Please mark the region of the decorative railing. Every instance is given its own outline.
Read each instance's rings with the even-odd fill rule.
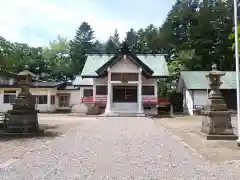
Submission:
[[[169,104],[169,99],[167,98],[162,98],[148,97],[143,97],[142,101],[144,105],[145,104],[158,104],[156,105],[163,104]]]
[[[86,103],[99,103],[106,104],[107,100],[107,97],[106,96],[100,97],[95,97],[95,98],[91,96],[87,97],[83,97],[81,100],[81,102]]]
[[[143,97],[142,99],[142,103],[145,104],[157,104],[155,105],[164,104],[169,104],[169,99],[167,98],[163,98],[147,97]],[[81,100],[81,102],[90,104],[94,103],[92,104],[98,103],[102,104],[106,104],[107,100],[107,96],[97,97],[93,98],[95,97],[89,96],[91,97],[83,97]]]

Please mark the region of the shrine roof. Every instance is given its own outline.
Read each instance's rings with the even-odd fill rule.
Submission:
[[[137,54],[136,56],[146,65],[150,68],[151,68],[153,72],[153,76],[169,76],[169,74],[167,64],[164,55],[156,54],[158,55],[148,54]],[[108,55],[88,55],[87,59],[82,72],[81,76],[98,76],[97,72],[95,72],[113,57],[113,56],[106,54]]]
[[[104,71],[110,66],[110,67],[120,60],[123,55],[127,55],[136,65],[142,68],[143,72],[153,77],[162,77],[169,76],[169,73],[166,60],[164,55],[162,54],[135,54],[128,48],[126,44],[119,50],[119,52],[115,54],[91,54],[87,57],[81,76],[84,77],[95,77],[97,76]]]
[[[179,82],[178,80],[177,90],[180,90],[185,84],[186,89],[193,90],[203,90],[210,89],[209,86],[209,82],[206,76],[209,72],[210,71],[183,71],[180,73]],[[222,77],[222,84],[220,87],[220,89],[236,89],[236,75],[235,71],[222,71],[226,73],[225,76]]]

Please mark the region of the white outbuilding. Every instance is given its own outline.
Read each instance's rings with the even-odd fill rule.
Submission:
[[[205,105],[207,105],[208,101],[209,83],[207,78],[206,77],[208,71],[182,71],[178,82],[176,91],[179,93],[182,93],[183,109],[184,112],[189,114],[192,115],[194,114],[195,110],[203,109]],[[220,91],[221,91],[227,105],[229,109],[233,110],[236,109],[236,76],[234,71],[225,71],[225,75],[222,80],[222,84],[220,87]]]

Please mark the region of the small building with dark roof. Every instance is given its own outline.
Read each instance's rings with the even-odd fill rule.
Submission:
[[[191,115],[193,115],[195,110],[199,109],[203,109],[206,104],[207,106],[208,100],[209,84],[208,80],[205,76],[207,75],[208,71],[183,71],[180,73],[180,77],[177,86],[176,91],[180,93],[182,93],[183,99],[182,98],[183,104],[183,111]],[[236,73],[233,71],[225,71],[225,75],[222,79],[222,84],[220,87],[220,91],[221,91],[229,110],[230,109],[232,110],[236,109]]]
[[[72,106],[79,103],[80,98],[79,87],[72,86],[72,83],[62,82],[55,82],[37,81],[33,77],[33,81],[30,85],[30,91],[33,95],[36,101],[36,108],[41,112],[53,112],[59,110],[66,110],[70,111]],[[20,91],[20,87],[18,83],[17,84],[16,74],[3,71],[0,71],[0,112],[5,112],[13,107],[11,104],[17,95]]]

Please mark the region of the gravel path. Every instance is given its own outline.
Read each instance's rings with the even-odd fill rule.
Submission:
[[[165,180],[201,180],[208,179],[224,180],[228,179],[235,180],[240,180],[240,174],[236,174],[237,172],[233,165],[220,165],[212,164],[201,159],[198,155],[187,148],[169,132],[160,127],[155,125],[154,120],[141,117],[142,118],[101,118],[95,121],[85,121],[80,125],[63,135],[55,139],[50,143],[43,147],[28,153],[21,159],[4,168],[0,169],[0,180],[81,180],[86,179],[90,180],[107,179],[120,179]]]

